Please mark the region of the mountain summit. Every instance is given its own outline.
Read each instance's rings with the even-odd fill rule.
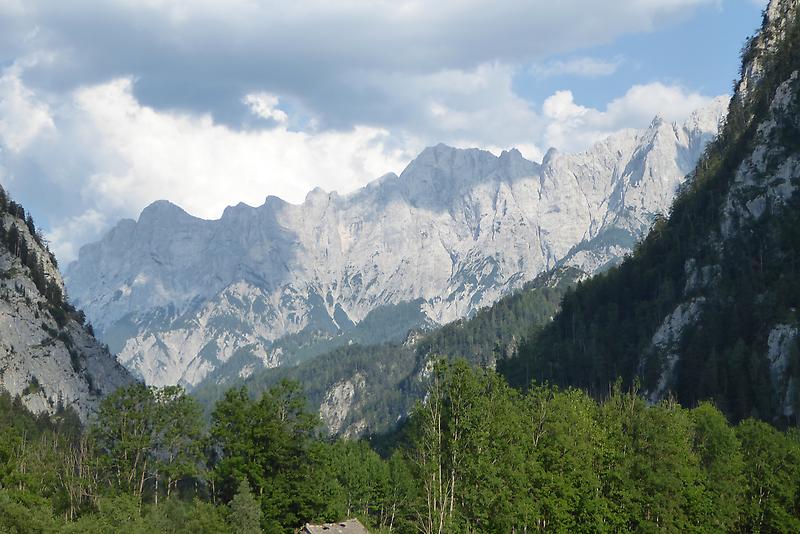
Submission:
[[[677,190],[715,134],[727,102],[719,99],[681,124],[656,121],[644,131],[628,130],[603,140],[585,152],[571,155],[550,152],[541,165],[527,160],[515,149],[496,155],[477,149],[462,150],[443,145],[427,148],[398,176],[389,174],[347,196],[314,189],[300,206],[269,198],[261,207],[229,207],[218,221],[200,220],[161,200],[144,210],[138,221],[123,220],[99,242],[85,246],[67,272],[67,286],[76,303],[86,309],[100,337],[119,353],[122,362],[152,385],[179,384],[194,386],[225,364],[229,374],[245,374],[259,366],[277,366],[347,341],[370,319],[370,332],[389,329],[396,340],[418,325],[446,323],[471,314],[553,267],[564,264],[594,273],[618,261],[669,206]]]

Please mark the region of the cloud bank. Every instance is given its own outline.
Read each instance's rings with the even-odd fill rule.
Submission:
[[[547,79],[567,75],[589,79],[615,75],[625,60],[581,54],[581,50],[690,16],[697,7],[716,4],[717,0],[620,0],[615,2],[502,0],[444,0],[434,3],[415,0],[276,1],[240,0],[124,0],[63,2],[0,0],[0,181],[22,197],[35,200],[52,246],[63,263],[75,259],[79,246],[97,238],[121,217],[135,217],[148,203],[165,197],[200,217],[218,218],[225,206],[242,202],[258,206],[268,194],[299,203],[313,186],[346,193],[389,171],[399,172],[425,146],[439,142],[498,150],[516,147],[535,160],[550,146],[574,152],[619,129],[645,126],[657,112],[678,119],[714,97],[664,82],[638,84],[600,108],[581,103],[565,88],[538,102],[522,97],[514,83],[521,71]]]

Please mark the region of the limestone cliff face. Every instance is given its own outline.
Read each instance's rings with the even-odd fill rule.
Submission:
[[[357,373],[350,378],[340,381],[333,385],[327,392],[320,406],[319,412],[320,418],[330,434],[351,437],[358,436],[366,427],[366,423],[363,418],[348,424],[348,417],[358,410],[363,409],[363,405],[359,401],[359,397],[367,387],[366,378],[363,373]]]
[[[0,387],[21,398],[24,405],[35,413],[53,413],[61,407],[74,409],[84,421],[96,408],[102,397],[119,387],[131,383],[134,379],[70,312],[53,305],[54,299],[48,292],[63,293],[63,282],[51,255],[30,232],[24,221],[7,212],[0,215],[3,236],[13,233],[25,248],[25,256],[37,257],[44,279],[37,288],[32,271],[18,255],[18,245],[13,252],[5,243],[0,243]],[[47,287],[43,295],[41,287]]]
[[[462,150],[440,145],[426,149],[398,176],[391,173],[347,196],[313,190],[302,205],[291,205],[271,196],[261,207],[230,206],[218,221],[200,220],[167,202],[158,202],[145,209],[137,221],[123,220],[99,242],[84,247],[66,274],[69,293],[87,312],[101,338],[120,354],[121,361],[150,384],[196,385],[213,372],[248,373],[256,366],[279,366],[299,350],[356,328],[378,310],[384,310],[384,325],[394,322],[397,328],[446,323],[473,313],[556,265],[571,265],[592,273],[618,261],[650,226],[654,216],[667,210],[678,188],[715,134],[727,101],[721,100],[691,116],[683,125],[656,118],[646,130],[631,130],[609,137],[584,153],[568,155],[551,150],[541,164],[526,160],[516,149],[497,156],[477,149]],[[416,311],[402,320],[390,310],[413,301]]]

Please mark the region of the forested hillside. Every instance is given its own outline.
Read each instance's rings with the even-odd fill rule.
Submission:
[[[710,398],[735,421],[752,416],[782,424],[797,424],[800,416],[800,355],[797,308],[800,304],[800,196],[796,193],[800,180],[800,26],[796,0],[773,1],[766,13],[763,31],[747,43],[742,54],[742,74],[721,133],[709,147],[686,188],[676,200],[668,217],[658,221],[650,234],[621,266],[586,282],[565,297],[562,308],[553,323],[519,349],[519,357],[502,365],[502,372],[517,386],[535,380],[580,387],[602,395],[619,376],[627,388],[640,381],[644,393],[655,401],[673,393],[682,405],[691,406]]]

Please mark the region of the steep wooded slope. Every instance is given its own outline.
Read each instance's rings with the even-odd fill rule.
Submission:
[[[687,187],[676,200],[668,218],[660,220],[633,256],[620,266],[589,281],[565,297],[562,310],[551,325],[521,349],[519,357],[502,365],[504,374],[521,386],[531,379],[585,387],[601,395],[619,376],[627,387],[639,381],[643,392],[655,401],[673,393],[684,406],[710,397],[734,419],[755,416],[784,424],[797,423],[800,414],[798,340],[800,293],[800,104],[800,26],[797,0],[773,0],[766,10],[762,31],[745,45],[741,75],[719,138],[710,145]]]

